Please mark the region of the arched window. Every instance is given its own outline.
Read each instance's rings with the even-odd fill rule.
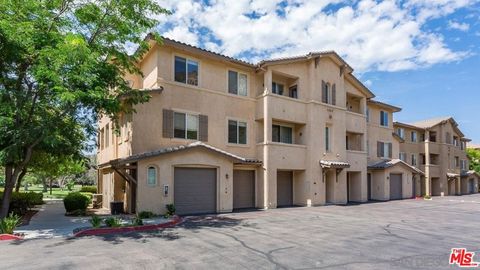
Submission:
[[[157,184],[157,171],[155,167],[151,166],[149,166],[147,172],[147,184],[151,186],[153,186]]]

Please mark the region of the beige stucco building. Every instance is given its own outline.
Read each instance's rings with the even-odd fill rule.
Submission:
[[[266,209],[293,205],[310,206],[364,202],[370,199],[387,200],[399,194],[396,189],[400,184],[400,198],[413,197],[415,183],[419,184],[423,172],[415,167],[397,159],[402,140],[394,134],[393,115],[399,108],[373,100],[374,94],[352,75],[353,69],[334,52],[309,53],[303,56],[263,61],[255,65],[165,38],[162,46],[151,40],[151,49],[139,64],[143,76],[126,76],[132,86],[149,92],[151,98],[149,102],[135,106],[136,113],[119,116],[119,132],[115,133],[114,123],[106,116],[99,121],[99,192],[103,194],[103,206],[107,208],[112,201],[122,201],[126,212],[148,211],[164,213],[168,204],[174,204],[179,214],[226,212],[243,208],[255,208]],[[387,112],[388,124],[380,123]],[[388,185],[393,175],[396,185]]]
[[[420,168],[425,174],[424,182],[422,180],[421,190],[422,194],[437,196],[470,194],[478,192],[478,177],[476,173],[469,171],[469,163],[466,152],[466,146],[469,141],[459,129],[458,125],[452,117],[444,117],[442,118],[430,119],[409,124],[397,122],[394,123],[396,133],[402,140],[399,153],[405,161]]]

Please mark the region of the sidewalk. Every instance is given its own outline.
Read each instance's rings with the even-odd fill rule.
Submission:
[[[89,217],[69,217],[65,216],[65,209],[62,200],[47,200],[45,204],[41,206],[38,213],[31,219],[29,225],[19,227],[14,231],[17,233],[25,233],[25,239],[36,238],[46,238],[65,237],[72,236],[75,228],[90,226]]]

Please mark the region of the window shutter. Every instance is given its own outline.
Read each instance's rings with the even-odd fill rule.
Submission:
[[[333,84],[332,87],[332,105],[336,105],[336,84]]]
[[[322,80],[321,93],[322,91],[322,101],[323,103],[327,103],[328,101],[327,102],[327,97],[325,91],[326,85],[325,81]]]
[[[163,126],[162,133],[164,138],[173,138],[173,110],[163,109]]]
[[[383,152],[382,147],[383,149],[383,143],[379,141],[377,141],[377,157],[381,157],[383,156]]]
[[[199,115],[199,140],[204,142],[208,141],[208,116],[206,115]]]
[[[393,144],[392,143],[388,143],[389,158],[392,158],[392,152]]]

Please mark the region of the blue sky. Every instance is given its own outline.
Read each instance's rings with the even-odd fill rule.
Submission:
[[[164,35],[171,38],[255,63],[263,59],[304,54],[311,51],[336,50],[355,70],[355,75],[376,94],[378,100],[402,107],[402,112],[396,114],[396,120],[408,123],[423,119],[444,116],[454,116],[463,132],[476,143],[480,143],[480,122],[477,115],[480,111],[480,0],[405,0],[401,1],[347,0],[217,0],[205,1],[183,0],[156,0],[163,6],[173,11],[171,16],[158,18],[161,22],[158,30]]]

